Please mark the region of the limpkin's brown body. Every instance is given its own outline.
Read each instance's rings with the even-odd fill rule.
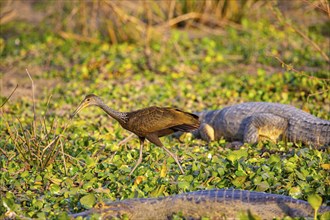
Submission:
[[[198,116],[177,109],[152,106],[150,107],[127,113],[127,118],[124,122],[120,122],[122,127],[134,133],[138,136],[148,138],[151,134],[151,136],[155,135],[159,137],[165,136],[177,131],[190,131],[194,129],[198,128],[199,124],[198,120]]]
[[[182,173],[184,172],[176,156],[164,147],[159,138],[173,133],[179,131],[187,132],[198,128],[200,123],[197,115],[182,111],[178,109],[165,107],[158,107],[154,106],[130,112],[118,112],[105,105],[101,99],[92,94],[86,96],[73,114],[72,117],[82,109],[88,106],[95,105],[101,108],[109,115],[118,121],[122,127],[132,132],[138,136],[140,140],[140,154],[137,163],[130,173],[131,175],[142,160],[142,149],[145,138],[146,139],[158,146],[163,148],[169,155],[173,157],[179,166]]]

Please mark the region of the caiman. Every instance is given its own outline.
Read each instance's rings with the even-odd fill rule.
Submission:
[[[102,219],[120,218],[125,216],[133,220],[138,219],[163,220],[171,219],[175,213],[181,215],[186,219],[200,219],[207,216],[210,219],[236,219],[245,214],[245,216],[250,215],[264,219],[282,218],[286,216],[295,217],[313,217],[314,211],[307,201],[294,199],[288,196],[242,190],[226,189],[215,189],[210,190],[198,191],[171,196],[155,198],[144,198],[130,199],[108,203],[98,208],[93,208],[84,212],[72,215],[72,217],[76,217],[80,216],[85,217],[95,214],[99,214]],[[318,212],[320,214],[330,211],[330,206],[321,206]]]
[[[204,111],[196,114],[200,117],[201,125],[198,129],[192,132],[195,137],[208,141],[220,140],[222,138],[228,141],[235,142],[238,144],[249,143],[256,143],[261,140],[269,140],[276,143],[281,140],[298,144],[300,143],[308,146],[321,147],[328,147],[330,144],[330,121],[321,119],[292,106],[278,103],[256,102],[247,102],[226,107],[220,110]]]

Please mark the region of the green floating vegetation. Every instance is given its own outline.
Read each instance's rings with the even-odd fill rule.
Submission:
[[[323,119],[330,120],[329,63],[300,36],[289,27],[263,19],[255,21],[243,18],[238,28],[229,25],[223,28],[223,35],[206,35],[194,37],[179,29],[172,30],[164,39],[152,39],[150,43],[150,58],[146,57],[143,44],[123,43],[111,45],[101,40],[95,43],[88,43],[65,39],[48,28],[32,27],[27,23],[16,21],[2,25],[1,48],[1,74],[3,86],[0,98],[0,105],[5,102],[12,89],[12,79],[28,79],[17,87],[23,92],[14,93],[11,99],[1,107],[0,140],[0,216],[11,216],[41,219],[67,219],[69,214],[86,210],[102,202],[120,199],[164,196],[203,189],[222,188],[233,188],[289,195],[297,199],[308,200],[316,211],[321,203],[330,205],[330,158],[329,149],[317,150],[307,146],[295,146],[291,143],[260,143],[256,145],[244,145],[240,150],[227,148],[227,140],[209,143],[194,139],[188,135],[180,140],[172,137],[162,137],[163,144],[177,154],[186,173],[182,175],[175,162],[161,149],[149,143],[145,144],[142,162],[130,178],[128,175],[139,157],[139,142],[136,138],[121,146],[117,144],[130,134],[115,121],[106,116],[101,110],[94,108],[82,112],[69,123],[69,116],[86,94],[94,93],[103,98],[108,105],[121,111],[129,111],[153,105],[172,106],[191,112],[221,108],[230,104],[249,101],[279,102],[293,105]],[[36,97],[37,133],[33,133],[34,114],[29,80],[24,69],[29,69],[36,86]],[[316,28],[309,33],[310,38],[323,48],[328,48],[328,39]],[[178,212],[172,219],[184,219]],[[242,214],[242,219],[250,219],[249,214]],[[49,145],[56,137],[61,141]],[[325,214],[321,219],[328,219]],[[152,68],[148,68],[149,61]]]

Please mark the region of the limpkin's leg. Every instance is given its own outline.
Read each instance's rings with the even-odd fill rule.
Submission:
[[[171,152],[166,148],[163,145],[159,139],[157,135],[152,134],[145,137],[151,142],[155,144],[160,147],[162,147],[167,153],[168,154],[173,158],[178,165],[182,174],[184,174],[184,172],[180,163],[178,160],[176,155]]]
[[[119,146],[126,144],[127,142],[133,138],[134,134],[135,133],[131,133],[130,135],[118,143]]]
[[[136,164],[132,170],[131,171],[129,175],[133,175],[132,174],[134,171],[142,161],[142,154],[143,146],[145,138],[143,137],[139,137],[140,141],[140,148],[139,157]]]
[[[161,147],[175,160],[179,167],[182,174],[184,174],[183,168],[182,167],[179,161],[178,160],[176,155],[171,152],[166,148],[162,145]]]

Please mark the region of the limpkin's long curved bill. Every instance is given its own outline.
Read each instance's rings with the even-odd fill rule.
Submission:
[[[77,114],[85,107],[87,106],[86,103],[83,102],[85,101],[81,102],[77,108],[70,116],[70,118],[72,118]]]

